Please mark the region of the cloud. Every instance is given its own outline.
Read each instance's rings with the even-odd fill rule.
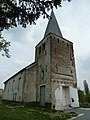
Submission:
[[[19,58],[15,58],[15,59],[14,63],[18,65],[24,66],[26,63],[26,61],[18,59]]]
[[[81,69],[84,69],[86,71],[90,71],[90,53],[87,57],[83,58],[83,59],[81,63]]]
[[[77,73],[78,87],[79,85],[82,89],[83,87],[83,80],[86,79],[89,83],[90,85],[89,77],[90,79],[90,62],[89,64],[90,56],[90,0],[81,0],[75,1],[77,0],[73,0],[69,3],[70,2],[63,2],[62,7],[61,7],[56,10],[55,8],[55,14],[61,30],[64,37],[69,40],[73,42],[74,44],[75,57],[76,61]],[[26,66],[34,61],[35,57],[35,47],[38,42],[43,38],[46,27],[48,21],[47,19],[43,20],[41,17],[36,23],[38,24],[30,26],[29,26],[25,29],[21,27],[20,26],[14,29],[8,30],[10,31],[5,31],[4,34],[5,38],[11,42],[11,46],[10,51],[11,57],[10,59],[0,56],[0,86],[2,86],[2,82],[15,73],[19,70]]]
[[[89,82],[90,76],[90,54],[88,55],[87,56],[78,58],[77,63],[77,74],[78,82],[78,86],[82,88],[80,89],[84,89],[83,86],[83,80],[87,80],[87,81],[89,84],[90,87],[90,80]]]

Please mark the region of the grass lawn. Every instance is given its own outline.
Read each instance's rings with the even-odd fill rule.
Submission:
[[[78,116],[77,115],[76,113],[68,113],[57,111],[49,110],[44,108],[36,107],[27,107],[26,105],[26,107],[22,105],[18,104],[13,104],[5,102],[0,102],[0,120],[66,120],[74,116]]]

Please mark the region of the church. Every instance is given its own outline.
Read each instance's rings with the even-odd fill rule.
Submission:
[[[35,50],[35,61],[31,64],[28,66],[27,66],[15,74],[4,82],[4,93],[3,100],[13,101],[29,103],[34,103],[34,102],[38,103],[42,106],[46,106],[49,105],[52,109],[61,110],[71,107],[79,107],[78,93],[77,86],[76,71],[75,64],[74,51],[73,47],[73,43],[63,37],[55,16],[53,10],[51,13],[51,18],[48,23],[43,39],[36,45]]]

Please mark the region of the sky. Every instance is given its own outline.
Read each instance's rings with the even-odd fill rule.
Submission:
[[[73,0],[70,2],[66,2],[66,1],[62,3],[62,7],[57,8],[59,9],[54,9],[54,12],[58,22],[60,28],[64,38],[68,39],[69,41],[73,42],[74,46],[74,52],[76,65],[77,79],[78,87],[83,90],[83,80],[87,80],[89,87],[90,85],[90,0]],[[43,39],[45,31],[48,21],[48,19],[43,19],[42,17],[37,20],[36,25],[30,25],[26,28],[19,27],[8,30],[5,30],[3,33],[3,37],[4,35],[5,39],[11,42],[10,53],[11,57],[9,58],[3,57],[0,52],[0,88],[4,88],[4,86],[3,82],[20,70],[31,63],[34,62],[35,58],[35,47],[39,41],[40,41]]]

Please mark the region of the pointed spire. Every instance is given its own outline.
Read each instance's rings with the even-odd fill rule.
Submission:
[[[53,10],[52,11],[50,16],[51,18],[48,23],[44,36],[45,38],[49,33],[53,33],[61,37],[63,37],[58,24],[55,16]]]

